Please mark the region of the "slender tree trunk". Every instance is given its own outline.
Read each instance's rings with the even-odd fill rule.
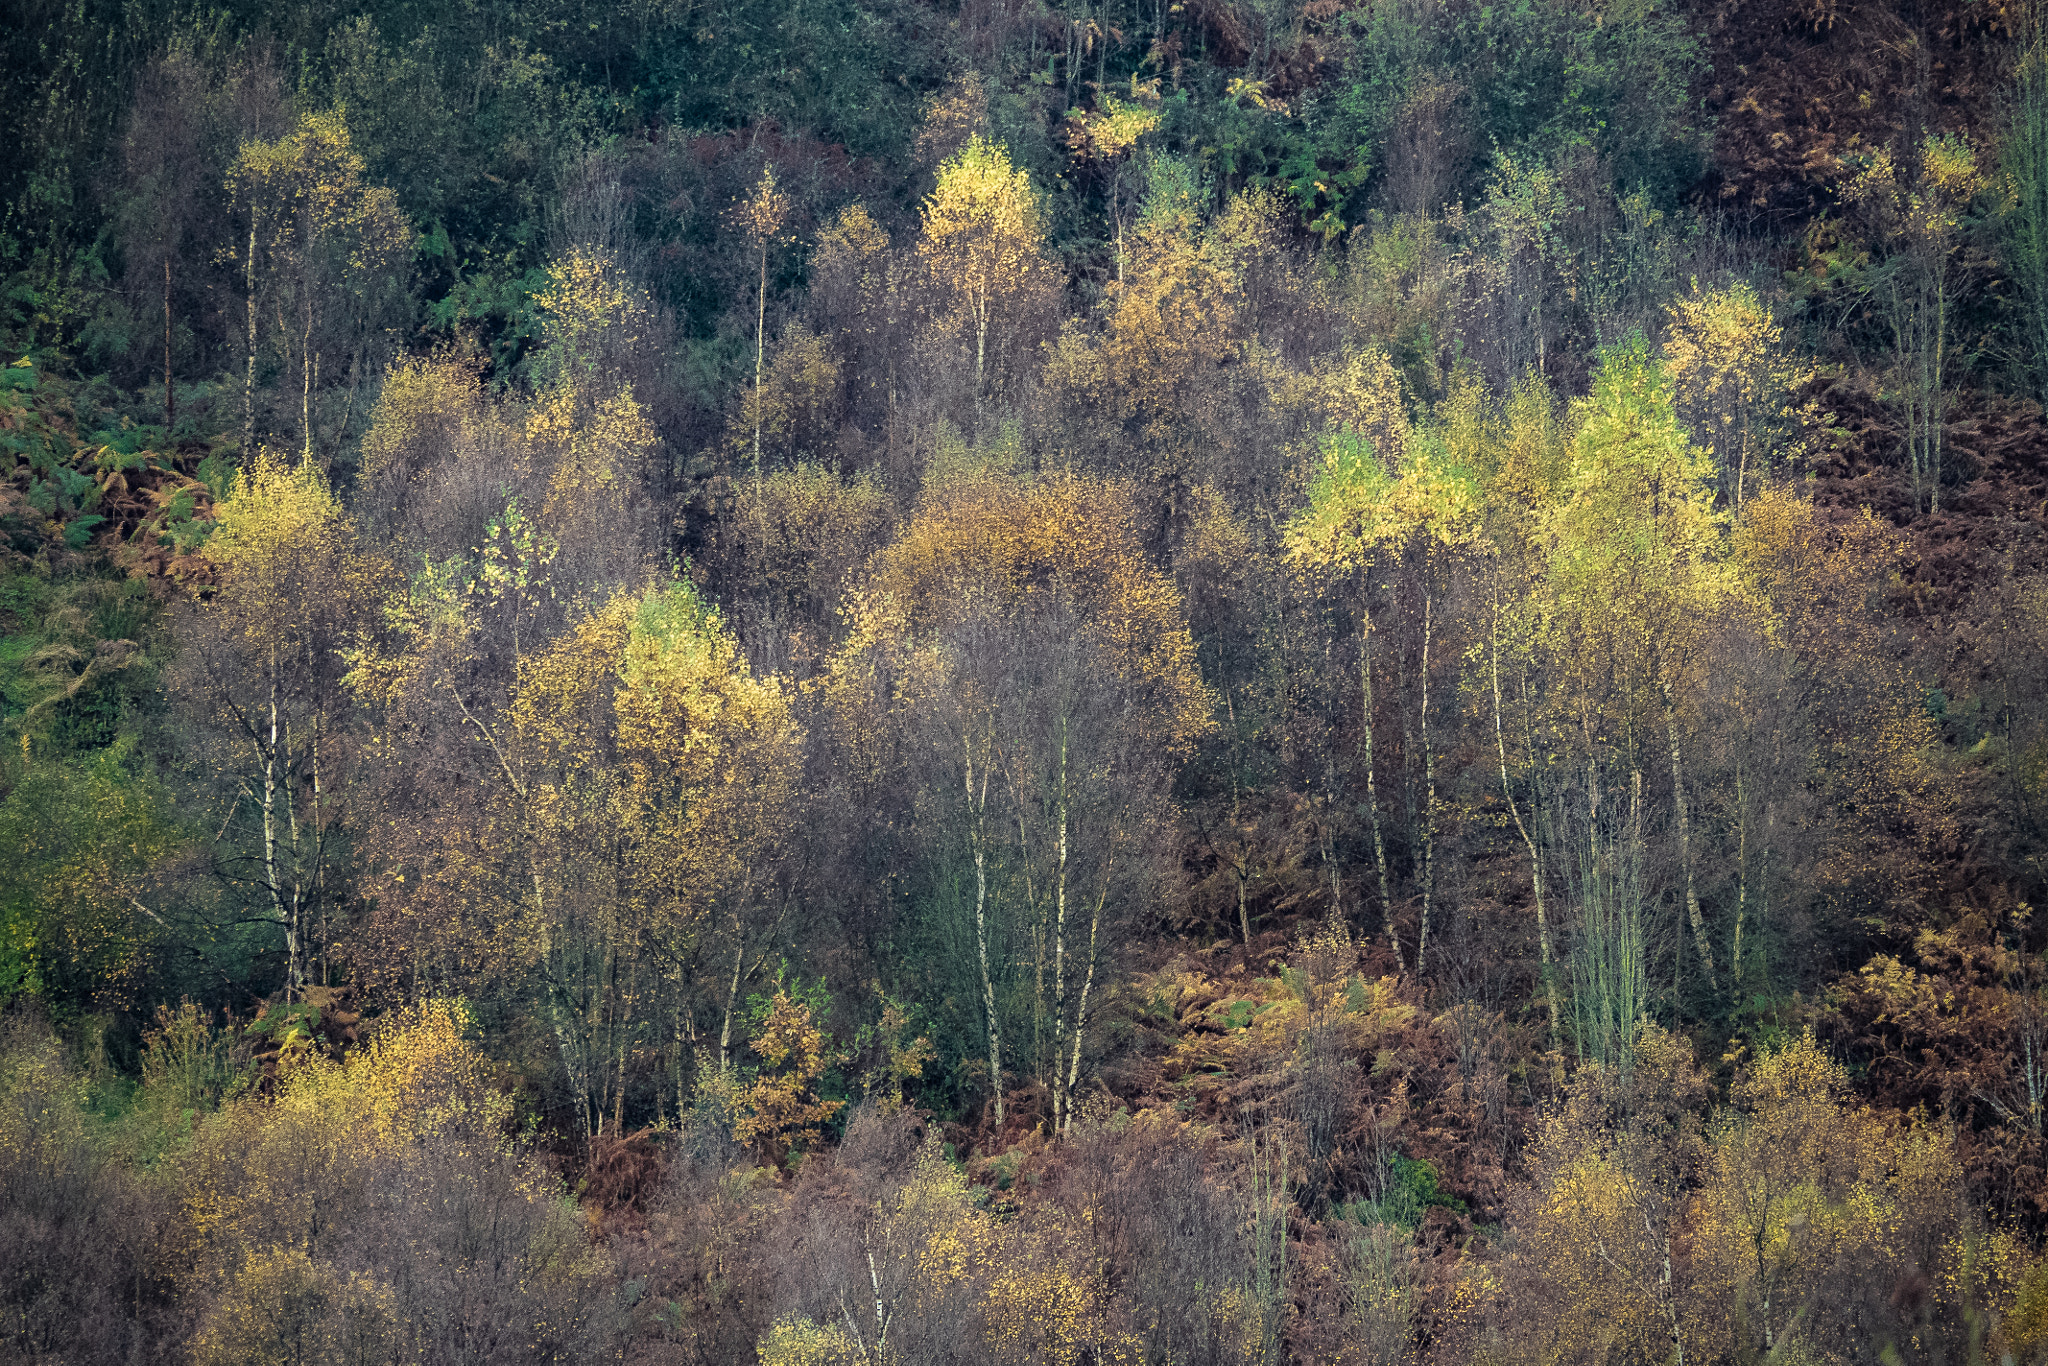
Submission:
[[[630,947],[631,953],[627,967],[627,988],[621,999],[621,1014],[617,1038],[615,1084],[613,1094],[613,1132],[615,1137],[623,1137],[623,1104],[630,1047],[631,1023],[637,990],[638,947],[636,934]]]
[[[352,425],[353,411],[358,396],[363,358],[363,347],[359,342],[351,358],[350,375],[344,408],[339,428],[329,448],[329,460],[336,456],[345,443]]]
[[[1105,886],[1099,891],[1091,915],[1087,966],[1082,985],[1075,1020],[1075,1029],[1066,1081],[1065,1132],[1070,1132],[1072,1122],[1073,1094],[1078,1085],[1088,1007],[1098,956],[1100,923],[1107,896],[1106,880]]]
[[[1937,260],[1933,287],[1934,327],[1929,421],[1930,479],[1930,515],[1939,515],[1947,396],[1945,391],[1946,319],[1948,296],[1945,261]]]
[[[1319,822],[1319,845],[1324,867],[1329,880],[1331,899],[1327,915],[1333,921],[1341,920],[1341,873],[1334,846],[1336,815],[1339,808],[1339,795],[1333,745],[1327,743],[1324,748],[1325,758],[1322,816]]]
[[[765,238],[760,249],[757,301],[757,351],[754,393],[753,471],[757,481],[762,471],[761,441],[763,402],[762,387],[765,351],[765,289],[766,243]]]
[[[985,821],[989,775],[985,765],[978,794],[975,785],[975,773],[970,739],[966,744],[966,789],[976,881],[975,918],[979,966],[989,1041],[990,1082],[994,1095],[996,1122],[999,1130],[1006,1118],[1002,1077],[999,1017],[989,964],[987,914],[987,886]]]
[[[735,914],[736,941],[734,971],[731,978],[722,1021],[719,1046],[719,1066],[722,1075],[729,1070],[731,1063],[732,1024],[736,1011],[737,996],[744,973],[744,930]]]
[[[1422,820],[1421,917],[1415,965],[1418,976],[1423,971],[1429,934],[1433,896],[1433,850],[1436,809],[1436,794],[1434,780],[1434,757],[1429,735],[1430,679],[1430,656],[1432,641],[1432,596],[1425,590],[1423,633],[1421,660],[1421,689],[1419,729],[1425,769],[1425,800]]]
[[[163,262],[164,270],[163,308],[164,316],[164,415],[166,444],[170,445],[175,419],[175,400],[172,376],[172,268],[170,255],[167,251]]]
[[[269,686],[269,722],[267,743],[261,744],[263,763],[263,840],[265,875],[275,916],[286,937],[287,967],[286,998],[288,1002],[299,999],[301,985],[299,965],[300,948],[295,920],[296,905],[290,909],[286,907],[278,856],[277,799],[282,776],[280,748],[282,731],[276,654],[273,647]]]
[[[1385,933],[1394,953],[1398,971],[1405,971],[1404,955],[1393,919],[1389,874],[1377,801],[1374,750],[1375,725],[1371,651],[1372,627],[1369,609],[1361,607],[1363,626],[1361,637],[1362,732],[1367,786],[1367,812],[1373,842]]]
[[[1248,871],[1241,855],[1234,867],[1240,925],[1244,948],[1244,968],[1249,973],[1251,964],[1250,956],[1251,936],[1249,927],[1247,885],[1248,881]]]
[[[331,985],[329,950],[331,938],[325,882],[323,791],[321,761],[324,705],[315,709],[313,716],[313,739],[310,759],[312,786],[313,860],[314,869],[313,896],[321,912],[321,932],[319,948],[321,984],[323,988]]]
[[[302,384],[302,434],[303,460],[310,466],[314,458],[314,438],[312,408],[313,387],[317,360],[309,346],[313,322],[311,299],[309,290],[303,309],[303,326],[301,356]]]
[[[1057,809],[1058,826],[1055,881],[1054,974],[1054,1069],[1053,1127],[1055,1134],[1063,1133],[1066,1127],[1067,1081],[1062,1069],[1066,1021],[1067,987],[1064,969],[1067,910],[1067,866],[1069,850],[1069,814],[1066,788],[1067,776],[1067,739],[1063,717],[1058,774]]]
[[[975,381],[975,395],[977,414],[980,410],[984,391],[986,339],[988,324],[990,286],[985,281],[976,305],[977,339]]]
[[[1748,814],[1746,803],[1744,765],[1738,764],[1736,771],[1736,791],[1738,832],[1737,897],[1729,966],[1731,999],[1739,1005],[1741,990],[1741,954],[1747,904],[1748,874],[1747,856]]]
[[[253,454],[255,428],[254,395],[257,349],[257,299],[256,276],[257,226],[255,209],[252,204],[250,229],[245,274],[245,284],[247,296],[247,329],[242,450],[245,460]]]
[[[553,934],[547,923],[542,879],[537,866],[530,865],[529,874],[535,900],[536,920],[540,926],[540,955],[545,978],[544,989],[550,1021],[571,1093],[576,1099],[579,1125],[587,1142],[591,1135],[588,1076],[582,1061],[582,1051],[570,1027],[567,1011],[567,993],[553,947]]]
[[[290,881],[288,941],[294,945],[290,967],[294,994],[303,1000],[305,975],[303,942],[306,917],[304,868],[305,864],[301,842],[301,832],[295,797],[291,789],[291,772],[288,764],[284,769],[284,804],[290,850],[288,876]],[[294,751],[287,720],[284,729],[284,750],[287,755]]]
[[[1683,787],[1681,752],[1671,687],[1667,681],[1661,684],[1670,750],[1674,801],[1688,918],[1697,951],[1710,987],[1718,991],[1718,981],[1698,899],[1691,846],[1689,813]]]
[[[1498,654],[1498,605],[1497,601],[1490,659],[1496,736],[1503,795],[1516,828],[1531,858],[1533,900],[1539,941],[1540,968],[1545,992],[1552,1049],[1558,1047],[1560,1036],[1560,1012],[1551,938],[1547,921],[1542,861],[1540,853],[1529,826],[1523,820],[1511,788],[1505,750]],[[1536,814],[1532,808],[1531,821]]]

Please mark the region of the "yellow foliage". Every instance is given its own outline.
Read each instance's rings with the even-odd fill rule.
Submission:
[[[1955,1154],[1945,1134],[1875,1112],[1855,1101],[1845,1070],[1822,1052],[1810,1031],[1758,1059],[1731,1089],[1734,1106],[1711,1135],[1704,1182],[1692,1205],[1698,1286],[1716,1302],[1741,1306],[1741,1318],[1763,1347],[1766,1337],[1791,1335],[1817,1300],[1822,1279],[1852,1265],[1860,1276],[1902,1277],[1920,1261],[1913,1244],[1945,1226],[1954,1211]],[[1925,1268],[1952,1283],[1978,1252],[1951,1238],[1948,1266]],[[1980,1294],[1990,1279],[1981,1266],[1970,1272]]]
[[[937,185],[924,205],[922,252],[946,282],[972,296],[1008,287],[1006,279],[1044,264],[1038,254],[1043,239],[1042,208],[1027,171],[1013,165],[1005,148],[976,136],[940,167]]]
[[[549,481],[545,514],[566,538],[572,534],[597,538],[604,519],[635,491],[651,465],[658,437],[631,387],[629,366],[634,357],[655,343],[655,312],[647,295],[603,248],[578,247],[551,266],[548,285],[538,298],[545,345],[537,364],[546,379],[527,414],[525,436]]]
[[[1145,722],[1168,752],[1183,753],[1214,725],[1178,591],[1145,561],[1131,490],[1118,483],[1066,476],[1027,485],[998,475],[957,482],[932,497],[900,538],[877,558],[874,589],[899,604],[900,620],[917,632],[953,620],[978,605],[1007,607],[1050,592],[1066,593],[1107,642],[1124,681],[1142,688],[1151,706]]]
[[[653,307],[645,292],[632,282],[610,251],[600,247],[577,246],[550,266],[547,285],[534,301],[541,312],[543,334],[553,366],[591,370],[601,366],[617,352],[642,344],[651,338]]]
[[[819,236],[817,250],[820,269],[836,264],[851,264],[859,268],[870,268],[890,247],[890,238],[886,229],[858,202],[841,210],[836,219]]]
[[[472,366],[456,361],[430,357],[408,357],[395,362],[386,374],[360,447],[364,479],[374,480],[387,474],[412,475],[414,466],[453,447],[488,450],[506,448],[516,458],[520,453],[513,442],[514,431],[503,421]]]
[[[326,571],[344,554],[355,536],[352,525],[321,471],[311,463],[292,463],[270,448],[263,448],[239,476],[229,496],[215,505],[216,527],[202,551],[233,590],[248,597],[251,630],[274,628],[277,617],[296,606],[286,596],[293,585],[305,590],[301,575]]]
[[[1206,405],[1219,393],[1218,370],[1241,352],[1242,264],[1234,243],[1219,231],[1197,232],[1191,216],[1162,214],[1141,221],[1127,267],[1114,287],[1105,329],[1099,331],[1070,320],[1051,349],[1044,378],[1056,401],[1071,412],[1076,443],[1135,443],[1148,476],[1160,480],[1180,476],[1205,438]]]
[[[786,1144],[802,1147],[818,1141],[819,1125],[844,1109],[844,1101],[818,1099],[815,1095],[816,1082],[835,1060],[827,1048],[827,1040],[804,1002],[791,999],[779,986],[767,1017],[752,1045],[767,1066],[738,1097],[740,1114],[734,1126],[734,1139],[747,1144]]]
[[[1004,1268],[1004,1273],[991,1277],[983,1303],[987,1324],[989,1351],[998,1358],[1065,1366],[1078,1361],[1094,1346],[1097,1335],[1095,1296],[1065,1265],[1055,1259]]]
[[[852,1366],[865,1360],[858,1343],[838,1325],[829,1322],[819,1323],[803,1316],[793,1315],[776,1320],[759,1345],[760,1366]]]
[[[2048,1258],[2041,1258],[2028,1268],[2019,1284],[2009,1313],[2002,1324],[2003,1333],[2010,1348],[2024,1359],[2037,1359],[2043,1346],[2048,1344]]]
[[[1160,116],[1156,109],[1124,102],[1113,96],[1104,96],[1102,112],[1092,115],[1082,115],[1077,121],[1081,138],[1090,154],[1101,159],[1115,158],[1131,150],[1141,138],[1159,127]]]
[[[737,458],[750,447],[758,420],[763,449],[796,459],[817,458],[830,454],[826,444],[835,437],[840,370],[824,337],[799,323],[785,333],[768,363],[758,395],[751,384],[742,386],[741,399],[728,425],[727,444]]]
[[[998,313],[1022,300],[1050,274],[1051,263],[1044,253],[1043,209],[1026,170],[1013,165],[1006,149],[977,135],[939,168],[937,185],[923,206],[919,254],[939,288],[954,299],[975,330],[976,386],[983,382],[991,325]]]
[[[305,1247],[324,1223],[342,1219],[361,1199],[365,1168],[378,1158],[400,1158],[430,1139],[494,1155],[505,1151],[504,1127],[510,1116],[510,1098],[495,1088],[492,1065],[464,1038],[467,1017],[454,1002],[433,1001],[405,1010],[380,1031],[369,1047],[336,1062],[314,1053],[298,1059],[281,1079],[276,1095],[233,1102],[210,1120],[181,1164],[186,1229],[201,1247],[217,1249],[216,1257],[233,1257],[238,1248]]]
[[[1782,442],[1793,390],[1812,376],[1812,367],[1797,360],[1785,344],[1782,330],[1761,298],[1746,282],[1707,291],[1695,281],[1691,295],[1672,302],[1662,352],[1665,367],[1674,384],[1676,411],[1718,463],[1733,508],[1743,508],[1751,480],[1768,477],[1775,446]]]
[[[799,732],[779,680],[753,678],[721,616],[684,583],[639,595],[619,594],[527,665],[511,709],[519,751],[532,765],[532,785],[511,816],[567,858],[577,859],[624,839],[635,902],[646,907],[667,935],[685,934],[716,896],[745,877],[757,852],[777,831],[795,779]]]
[[[354,149],[341,111],[303,113],[292,132],[274,141],[252,140],[241,145],[226,178],[230,194],[257,214],[259,238],[267,238],[273,252],[306,253],[323,246],[338,250],[351,281],[368,282],[391,270],[411,246],[411,233],[391,189],[364,184],[365,162]]]
[[[630,388],[621,386],[597,393],[565,381],[550,388],[536,400],[528,416],[526,434],[535,449],[552,457],[546,513],[565,522],[574,515],[596,513],[619,498],[626,482],[644,473],[658,437]]]
[[[884,533],[891,511],[888,495],[873,472],[845,479],[820,465],[803,462],[738,485],[734,523],[742,542],[750,584],[771,600],[794,606],[806,602],[822,610],[840,599],[844,577],[857,567]]]
[[[390,1360],[401,1348],[401,1332],[390,1287],[370,1275],[317,1265],[296,1246],[252,1249],[226,1291],[211,1304],[193,1339],[194,1366],[280,1366],[284,1363],[352,1363]]]
[[[1355,354],[1328,378],[1322,407],[1331,423],[1308,489],[1309,506],[1288,523],[1285,543],[1291,563],[1314,576],[1343,577],[1397,558],[1411,548],[1455,550],[1476,543],[1480,534],[1480,493],[1468,470],[1452,463],[1452,450],[1433,434],[1412,434],[1401,410],[1397,381],[1383,351],[1369,350]]]

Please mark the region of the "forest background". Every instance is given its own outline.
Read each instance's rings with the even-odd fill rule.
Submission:
[[[2048,539],[2048,14],[2028,0],[775,0],[463,0],[449,5],[12,0],[0,32],[0,725],[0,1354],[17,1361],[1273,1362],[2038,1360],[2048,1355],[2048,919]]]

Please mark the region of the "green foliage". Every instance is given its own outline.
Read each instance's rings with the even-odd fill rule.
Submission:
[[[61,1244],[73,1193],[132,1196],[115,1226],[169,1269],[107,1256],[111,1335],[212,1361],[441,1359],[486,1321],[507,1358],[1279,1362],[1956,1359],[2047,1342],[2041,961],[2048,598],[2040,573],[2039,419],[1985,358],[2048,349],[2048,71],[2035,4],[1951,15],[1928,93],[1897,6],[1685,7],[1659,0],[1028,6],[813,0],[246,4],[204,17],[32,0],[0,52],[0,367],[0,1228]],[[0,1237],[0,1356],[62,1296]],[[1899,1340],[1825,1338],[1878,1256]],[[584,1204],[519,1150],[515,1109]],[[1749,162],[1777,156],[1797,186],[1756,189]],[[115,1360],[44,1336],[30,1356]]]
[[[1467,1213],[1466,1203],[1442,1188],[1440,1174],[1432,1163],[1395,1153],[1387,1159],[1383,1193],[1377,1198],[1338,1203],[1332,1206],[1334,1216],[1368,1225],[1383,1224],[1410,1231],[1415,1230],[1431,1208],[1442,1208],[1460,1215]]]
[[[192,838],[177,817],[175,804],[138,757],[133,735],[126,735],[89,756],[26,756],[17,748],[0,762],[0,946],[0,993],[40,997],[60,1019],[99,1005],[124,1003],[146,991],[158,926],[136,911],[127,888],[143,886],[151,871]]]

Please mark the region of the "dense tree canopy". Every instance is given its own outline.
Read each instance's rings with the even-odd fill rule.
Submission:
[[[1478,0],[825,0],[21,3],[0,28],[0,1088],[0,1358],[25,1362],[1356,1363],[1890,1363],[2048,1360],[2048,419],[2048,19],[2034,3]]]

